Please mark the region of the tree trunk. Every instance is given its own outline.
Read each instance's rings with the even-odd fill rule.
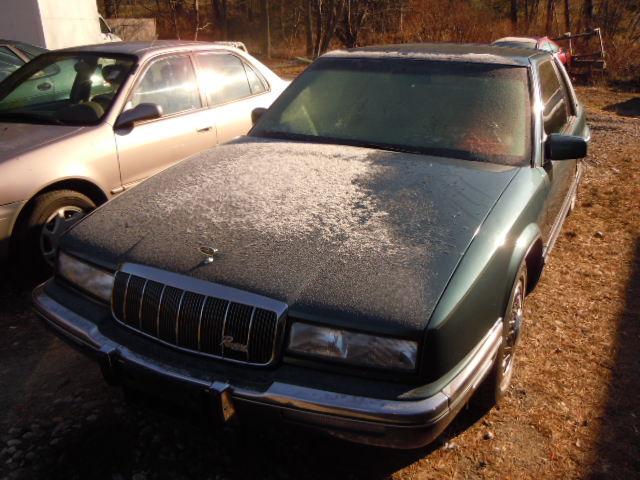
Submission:
[[[200,15],[199,0],[194,0],[194,10],[195,22],[194,37],[194,41],[197,41],[199,31],[200,27]]]
[[[105,0],[104,2],[105,16],[107,18],[114,18],[118,17],[118,0]]]
[[[267,59],[271,58],[271,40],[270,35],[269,12],[269,0],[261,0],[262,20],[263,46],[263,54]]]
[[[553,26],[553,22],[555,10],[555,0],[547,0],[546,23],[546,33],[547,35],[551,35],[552,30]]]
[[[571,32],[572,27],[571,10],[570,0],[564,0],[565,9],[565,28],[566,32]]]
[[[518,22],[518,0],[511,0],[511,22],[513,27],[516,27]]]
[[[303,0],[305,8],[305,22],[306,44],[306,54],[308,58],[313,58],[313,37],[312,14],[312,0]]]
[[[593,0],[584,0],[584,16],[586,27],[586,28],[590,30],[593,26],[593,22],[594,10]]]

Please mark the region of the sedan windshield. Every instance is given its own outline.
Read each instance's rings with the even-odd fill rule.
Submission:
[[[22,67],[0,84],[0,122],[15,122],[72,125],[94,125],[100,122],[111,106],[119,90],[131,72],[134,62],[133,58],[120,56],[107,56],[85,52],[79,53],[47,54],[39,57]]]
[[[372,147],[512,165],[526,165],[530,162],[531,115],[527,68],[491,64],[395,59],[358,59],[328,58],[318,62],[289,87],[265,114],[250,133],[255,136]]]

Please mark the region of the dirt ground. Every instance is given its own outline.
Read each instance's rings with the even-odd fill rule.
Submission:
[[[567,221],[538,289],[528,298],[525,323],[512,390],[500,408],[479,419],[472,410],[464,411],[435,445],[417,452],[393,452],[347,444],[330,438],[277,425],[248,425],[209,432],[126,403],[120,390],[105,385],[96,366],[52,336],[30,310],[28,287],[16,285],[6,274],[0,289],[0,479],[106,479],[110,480],[263,478],[267,479],[322,478],[383,478],[406,479],[449,478],[640,478],[640,188],[640,96],[596,88],[580,88],[579,95],[588,106],[593,140],[577,208]]]

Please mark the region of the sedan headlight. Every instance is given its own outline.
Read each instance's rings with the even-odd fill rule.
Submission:
[[[114,275],[64,253],[60,251],[58,259],[58,265],[57,270],[59,275],[78,288],[85,291],[106,302],[110,301],[114,280]]]
[[[288,350],[293,353],[328,359],[341,360],[355,365],[407,371],[415,371],[418,346],[417,342],[408,340],[390,338],[354,332],[328,327],[317,326],[304,323],[295,322],[291,328]]]

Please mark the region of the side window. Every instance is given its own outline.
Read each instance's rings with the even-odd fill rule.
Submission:
[[[10,50],[6,47],[0,47],[0,80],[2,80],[24,63],[21,59]]]
[[[267,88],[263,79],[258,74],[250,65],[245,62],[243,62],[249,83],[252,94],[257,94],[265,92]]]
[[[539,73],[542,97],[544,105],[543,116],[545,133],[549,134],[562,132],[568,120],[568,100],[566,96],[566,92],[563,87],[556,71],[551,61],[546,61],[539,66]]]
[[[218,105],[237,100],[250,96],[252,92],[243,63],[238,57],[228,54],[204,54],[196,56],[202,79],[202,85],[210,106]]]
[[[202,106],[192,64],[188,56],[178,56],[157,60],[148,68],[130,96],[127,108],[132,108],[141,103],[154,103],[161,106],[164,116],[192,110]]]

